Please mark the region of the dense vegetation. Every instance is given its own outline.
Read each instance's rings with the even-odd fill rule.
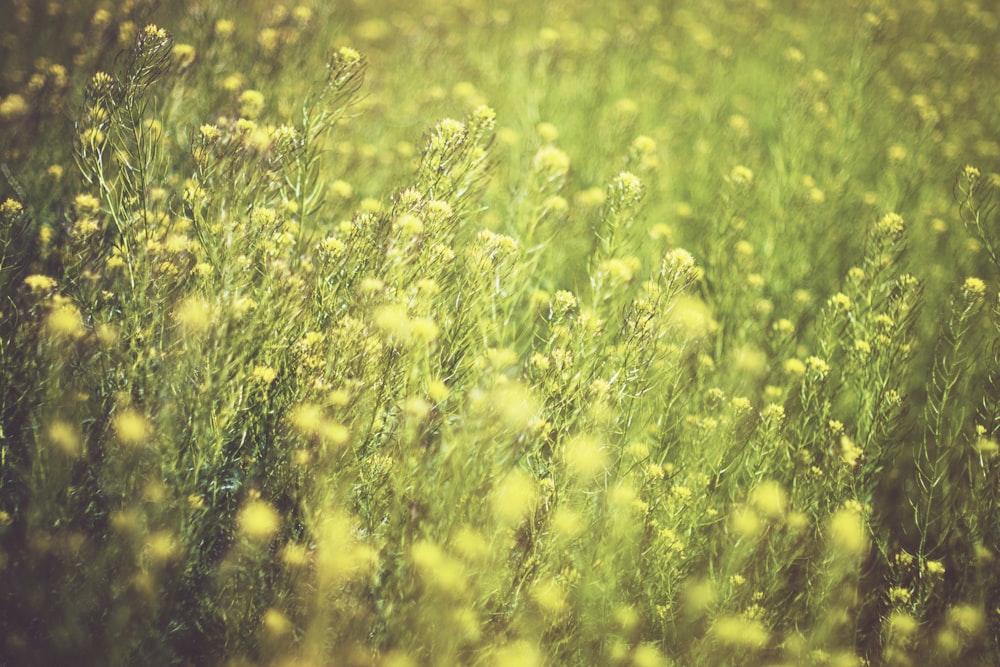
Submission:
[[[601,665],[993,665],[1000,659],[1000,233],[993,207],[1000,182],[1000,15],[989,2],[720,0],[513,3],[349,0],[291,5],[213,0],[167,3],[4,0],[0,12],[0,661],[4,664]]]

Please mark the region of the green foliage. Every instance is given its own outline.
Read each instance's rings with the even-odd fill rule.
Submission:
[[[654,3],[307,3],[291,6],[205,0],[184,3],[8,2],[0,11],[0,454],[0,663],[240,664],[993,665],[1000,655],[1000,317],[997,221],[999,15],[983,3],[733,1]]]

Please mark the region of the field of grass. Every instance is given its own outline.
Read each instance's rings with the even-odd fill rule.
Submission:
[[[742,665],[1000,665],[1000,217],[1000,11],[988,0],[661,0],[511,2],[412,0],[115,2],[2,0],[0,17],[0,665],[634,665],[638,667]]]

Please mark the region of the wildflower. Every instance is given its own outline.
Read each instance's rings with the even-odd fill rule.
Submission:
[[[752,377],[760,376],[767,369],[767,357],[765,352],[754,345],[747,344],[734,349],[731,356],[734,368],[743,376]]]
[[[142,36],[145,39],[162,42],[168,39],[168,34],[165,30],[153,24],[149,24],[143,27]]]
[[[491,506],[493,514],[499,523],[511,526],[518,524],[532,511],[537,501],[537,492],[536,485],[531,477],[527,472],[520,470],[515,470],[506,475],[494,488],[491,494]]]
[[[312,403],[301,403],[291,411],[289,418],[290,423],[299,434],[307,438],[314,438],[325,444],[338,448],[342,447],[350,441],[350,431],[346,426],[325,416],[321,407]]]
[[[281,518],[277,511],[268,503],[262,500],[256,499],[249,502],[241,511],[239,517],[240,532],[251,541],[257,543],[268,543],[281,526]]]
[[[1000,449],[1000,445],[993,439],[984,437],[980,437],[974,446],[975,449],[978,454],[986,456],[992,456],[997,454]]]
[[[841,448],[841,458],[844,463],[850,467],[856,467],[864,452],[846,435],[842,435],[840,440]]]
[[[565,445],[564,456],[567,467],[572,474],[582,480],[593,479],[605,470],[607,463],[607,454],[606,450],[597,439],[587,435],[578,435],[568,440]]]
[[[582,208],[591,209],[595,209],[601,206],[605,200],[605,190],[599,187],[593,187],[577,192],[574,198],[574,203]]]
[[[100,204],[100,200],[96,197],[87,193],[80,193],[74,198],[73,205],[76,215],[82,217],[95,215],[99,212]]]
[[[354,191],[350,183],[340,179],[336,179],[331,185],[331,190],[335,196],[341,199],[349,199],[353,197]]]
[[[161,530],[153,532],[149,535],[143,548],[143,552],[153,564],[161,565],[173,560],[178,554],[179,546],[176,538],[169,530]]]
[[[376,327],[392,342],[408,346],[413,337],[413,325],[406,312],[405,306],[397,304],[387,304],[376,309],[373,315],[373,321]]]
[[[759,515],[748,507],[740,507],[731,512],[729,524],[731,529],[740,536],[748,538],[753,538],[759,535],[762,527]]]
[[[969,301],[976,301],[980,300],[984,297],[986,290],[986,284],[982,279],[975,277],[969,277],[964,282],[962,288],[963,296]]]
[[[888,236],[896,238],[902,235],[905,229],[905,223],[902,217],[895,213],[888,213],[878,220],[876,227],[879,233]]]
[[[805,374],[806,370],[805,364],[800,359],[792,358],[785,361],[783,365],[784,372],[791,377],[800,377]]]
[[[416,215],[409,213],[403,213],[394,221],[394,225],[403,237],[410,238],[415,237],[422,233],[424,229],[423,221]]]
[[[207,332],[212,325],[213,315],[211,307],[204,298],[192,295],[183,300],[174,312],[174,319],[184,332],[197,335]]]
[[[924,565],[925,570],[929,575],[943,576],[946,571],[944,565],[940,561],[934,560],[927,560]]]
[[[540,649],[525,640],[516,640],[497,649],[493,656],[492,664],[496,667],[541,667],[545,664],[545,660]]]
[[[262,207],[256,208],[250,213],[250,224],[256,229],[266,229],[271,227],[277,222],[277,214],[275,210],[271,208]]]
[[[464,526],[455,533],[452,543],[459,554],[466,560],[472,562],[481,562],[486,560],[491,554],[491,548],[488,541],[481,532],[469,526]]]
[[[565,590],[559,582],[553,579],[544,579],[535,583],[531,590],[531,597],[542,612],[547,616],[557,616],[563,613],[568,607]]]
[[[91,79],[91,87],[97,90],[110,88],[114,82],[114,78],[109,73],[102,71],[98,71]]]
[[[971,604],[961,604],[951,607],[947,612],[947,620],[949,625],[959,631],[965,634],[972,635],[978,634],[985,626],[986,620],[982,610]]]
[[[272,641],[277,641],[287,636],[291,633],[293,626],[291,621],[281,612],[274,608],[269,608],[265,613],[262,620],[262,626],[266,637]]]
[[[730,181],[736,185],[741,186],[748,186],[752,184],[754,180],[754,174],[752,170],[742,165],[737,165],[732,170],[729,177]]]
[[[241,117],[252,120],[258,117],[264,106],[264,97],[262,93],[256,90],[248,89],[242,92],[238,98],[240,113]]]
[[[535,154],[533,161],[533,166],[536,172],[549,180],[554,180],[562,178],[568,172],[570,165],[570,160],[566,153],[556,147],[547,145],[539,149]]]
[[[15,120],[25,116],[30,112],[30,108],[24,97],[19,94],[13,93],[0,100],[0,120]]]
[[[565,505],[557,507],[551,518],[551,527],[556,534],[564,539],[569,540],[574,539],[582,535],[586,528],[583,517],[579,512]]]
[[[24,280],[24,284],[28,286],[29,290],[34,293],[48,292],[56,288],[57,284],[56,280],[48,276],[37,274],[28,275]]]
[[[309,550],[305,544],[297,542],[288,542],[281,551],[281,561],[286,565],[292,568],[301,568],[308,564],[309,560]]]
[[[46,433],[49,441],[61,450],[68,456],[73,457],[79,456],[82,452],[82,445],[81,436],[77,429],[66,421],[56,419],[49,426]]]
[[[419,317],[411,320],[410,325],[411,333],[414,339],[426,343],[430,343],[437,339],[440,331],[438,326],[431,318],[423,317]]]
[[[850,557],[860,557],[867,545],[867,537],[861,516],[854,510],[843,508],[833,514],[828,523],[827,536],[831,547],[837,552]]]
[[[894,587],[889,589],[888,596],[890,602],[896,604],[904,604],[909,602],[911,598],[911,591],[908,589],[900,587]]]
[[[813,373],[816,377],[821,378],[826,377],[829,373],[831,369],[825,360],[815,356],[810,356],[805,361],[806,366],[809,371]]]
[[[429,587],[440,592],[455,596],[459,596],[464,593],[467,587],[467,579],[464,567],[461,562],[445,553],[439,546],[427,540],[422,540],[415,543],[411,550],[411,558],[423,582]]]
[[[838,311],[846,311],[851,309],[852,305],[851,299],[846,294],[838,293],[831,297],[829,303]]]
[[[270,366],[258,365],[253,370],[251,376],[254,381],[266,385],[271,383],[277,378],[277,371]]]
[[[86,147],[94,149],[103,144],[105,138],[103,132],[97,128],[88,128],[81,133],[80,138],[82,144]]]
[[[742,396],[731,398],[730,404],[733,410],[736,415],[745,415],[750,413],[752,409],[752,405],[749,399]]]
[[[541,140],[547,143],[555,142],[559,136],[558,128],[553,124],[549,122],[541,122],[537,124],[535,129]]]
[[[358,64],[361,60],[361,56],[359,52],[352,48],[344,46],[338,50],[338,56],[345,64],[352,65]]]
[[[427,388],[427,395],[438,404],[444,401],[448,398],[450,392],[446,384],[442,381],[437,379],[429,381]]]
[[[900,639],[909,639],[919,629],[920,625],[919,621],[908,613],[901,611],[895,611],[889,618],[889,624],[894,636]]]
[[[754,649],[761,648],[766,645],[770,637],[768,630],[759,620],[751,619],[735,615],[724,615],[717,619],[711,629],[712,636],[721,643],[734,648],[739,647],[746,649]]]
[[[235,30],[235,25],[234,21],[227,19],[218,19],[214,26],[214,32],[217,37],[224,39],[232,35]]]
[[[779,424],[784,421],[786,414],[784,407],[782,405],[775,403],[770,403],[761,410],[761,418],[766,422],[775,424]]]
[[[146,416],[132,408],[120,411],[112,420],[112,426],[119,441],[126,445],[135,446],[144,444],[152,436],[152,431]]]
[[[669,251],[665,254],[661,263],[661,272],[666,276],[672,276],[684,280],[694,280],[698,278],[699,272],[694,258],[689,251],[680,248],[676,248]]]
[[[196,50],[191,44],[176,44],[173,49],[173,56],[174,60],[181,69],[188,67],[193,63],[196,55]]]
[[[777,481],[769,480],[762,483],[755,488],[751,495],[751,503],[756,510],[766,518],[774,520],[783,517],[787,509],[787,495],[783,487]]]
[[[544,213],[558,215],[564,214],[568,211],[569,205],[565,198],[557,195],[553,195],[545,199],[542,204],[541,209]]]
[[[628,257],[624,258],[611,258],[602,262],[598,268],[598,272],[602,275],[608,276],[613,285],[625,285],[631,282],[635,274],[639,267],[639,263],[637,259],[633,257]]]
[[[80,310],[74,305],[66,301],[59,301],[51,310],[46,320],[46,327],[49,333],[58,338],[75,339],[82,337],[86,330]]]
[[[648,643],[641,643],[632,650],[632,663],[637,667],[663,667],[668,664],[667,660],[655,645]]]
[[[610,191],[623,201],[627,202],[629,201],[636,202],[642,198],[644,188],[642,183],[636,175],[630,172],[625,171],[618,174],[612,181],[610,187]]]
[[[418,396],[411,396],[404,401],[402,406],[404,414],[409,418],[419,421],[425,419],[430,412],[432,407],[426,400]]]
[[[786,60],[792,63],[798,64],[804,62],[805,56],[799,48],[792,47],[788,47],[783,54]]]
[[[908,155],[908,152],[905,146],[899,143],[891,145],[887,151],[887,155],[890,161],[897,163],[905,161]]]

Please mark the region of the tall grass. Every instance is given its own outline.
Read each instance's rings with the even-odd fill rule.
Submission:
[[[995,201],[999,178],[998,14],[985,3],[736,1],[653,3],[305,3],[293,6],[208,0],[188,3],[10,2],[0,10],[0,296],[0,481],[1,663],[250,664],[991,665],[1000,657],[1000,392],[1000,316]]]

